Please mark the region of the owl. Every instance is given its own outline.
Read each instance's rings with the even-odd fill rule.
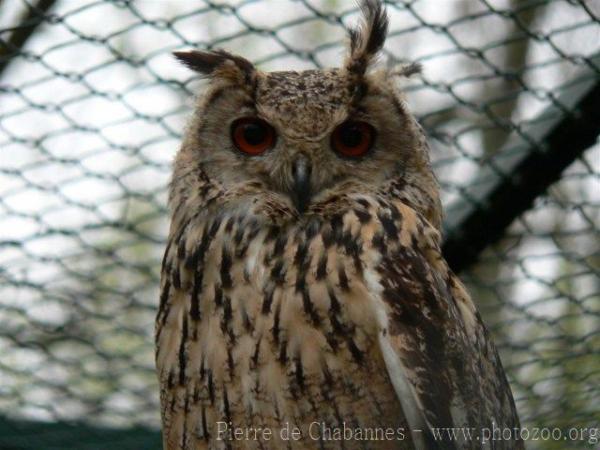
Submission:
[[[513,398],[496,350],[468,293],[459,279],[450,271],[440,251],[441,205],[424,132],[409,111],[398,81],[420,70],[415,64],[393,69],[376,68],[374,62],[385,41],[388,24],[386,11],[378,1],[368,0],[361,3],[362,21],[349,35],[349,49],[343,67],[321,70],[263,72],[246,59],[221,50],[174,53],[180,61],[209,80],[197,104],[174,164],[169,197],[171,224],[162,266],[161,291],[156,323],[156,362],[159,381],[164,448],[170,450],[233,449],[522,449],[523,443],[496,431],[520,427]],[[447,428],[459,429],[454,436]]]

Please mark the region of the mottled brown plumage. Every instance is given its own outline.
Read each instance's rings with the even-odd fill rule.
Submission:
[[[207,89],[201,96],[174,165],[170,194],[172,222],[163,264],[160,303],[156,324],[156,358],[161,390],[164,449],[480,449],[480,441],[435,442],[430,427],[518,427],[513,398],[494,347],[467,292],[440,255],[441,211],[437,184],[431,170],[426,140],[397,87],[398,78],[415,72],[415,65],[395,71],[369,70],[386,37],[387,17],[378,2],[364,1],[364,25],[351,33],[350,55],[341,69],[262,73],[243,58],[223,52],[189,52],[176,54],[186,65],[211,78]],[[259,117],[271,125],[277,134],[275,146],[257,157],[242,154],[232,142],[231,124],[240,117]],[[332,151],[331,131],[348,119],[370,123],[376,131],[373,147],[361,158],[344,158]],[[308,175],[305,191],[306,205],[299,208],[298,160]],[[227,439],[223,422],[250,433],[239,439]],[[339,441],[333,433],[338,426],[365,432]],[[494,442],[496,450],[522,448],[521,442]],[[290,432],[296,426],[301,434],[297,441]]]

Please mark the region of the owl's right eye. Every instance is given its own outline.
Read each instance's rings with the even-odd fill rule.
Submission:
[[[231,132],[233,142],[238,149],[245,154],[255,156],[263,153],[274,146],[275,142],[275,131],[268,123],[261,119],[255,118],[242,118],[233,122]]]

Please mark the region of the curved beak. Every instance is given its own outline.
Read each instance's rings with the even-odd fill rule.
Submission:
[[[299,213],[305,212],[310,201],[311,193],[310,185],[311,169],[311,165],[308,159],[304,156],[299,156],[294,162],[292,166],[292,180],[293,180],[291,196],[294,203]]]

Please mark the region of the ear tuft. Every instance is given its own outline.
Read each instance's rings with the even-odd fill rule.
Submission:
[[[422,74],[422,65],[416,61],[411,63],[401,64],[397,66],[391,70],[390,75],[393,76],[405,77],[407,78],[417,74]]]
[[[255,71],[254,65],[249,61],[242,57],[230,53],[223,50],[205,51],[179,51],[173,52],[173,55],[183,64],[190,69],[207,76],[211,76],[216,75],[219,70],[224,68],[228,65],[240,71],[244,74],[244,78],[249,79]]]
[[[362,22],[358,27],[349,31],[350,45],[350,54],[346,64],[347,70],[361,76],[365,73],[369,65],[383,47],[386,37],[389,23],[387,13],[380,0],[362,0],[360,6],[363,16]]]

